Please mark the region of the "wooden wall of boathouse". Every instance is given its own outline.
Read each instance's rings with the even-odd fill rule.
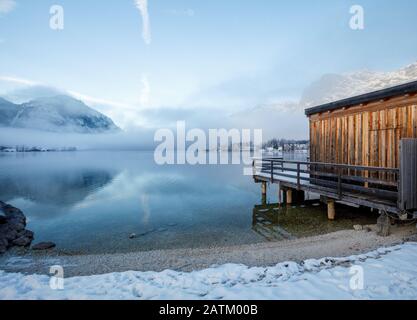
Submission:
[[[358,105],[349,106],[326,112],[309,115],[310,125],[310,157],[312,162],[320,162],[381,167],[396,168],[400,167],[400,142],[402,138],[417,138],[417,95],[413,94],[396,96],[386,100],[380,100]]]

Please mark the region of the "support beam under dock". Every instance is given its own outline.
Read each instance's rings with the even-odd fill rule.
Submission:
[[[336,215],[335,208],[335,200],[331,199],[329,199],[327,200],[328,212],[328,219],[332,221],[335,220]]]
[[[286,192],[287,196],[286,198],[288,199],[286,200],[288,205],[291,205],[293,201],[293,191],[292,189],[288,189]]]

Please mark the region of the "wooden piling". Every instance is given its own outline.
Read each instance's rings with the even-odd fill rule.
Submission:
[[[305,199],[305,192],[303,190],[299,190],[298,192],[297,190],[297,203],[301,204],[304,203]]]
[[[293,192],[292,189],[288,189],[286,193],[287,193],[287,204],[292,204],[292,196]]]
[[[336,213],[335,210],[335,201],[331,199],[330,198],[327,202],[328,210],[328,219],[332,221],[335,220]]]
[[[281,206],[282,202],[282,190],[280,184],[278,184],[278,202]]]
[[[266,182],[262,182],[262,184],[261,188],[262,194],[263,196],[267,194],[267,184]]]

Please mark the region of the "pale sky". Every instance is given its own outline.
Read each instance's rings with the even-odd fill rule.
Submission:
[[[0,0],[0,94],[30,85],[44,85],[67,91],[83,100],[100,106],[100,111],[118,118],[118,124],[146,126],[138,111],[148,110],[157,116],[163,110],[221,110],[227,113],[237,112],[274,99],[289,100],[299,98],[304,88],[325,73],[340,73],[366,69],[384,71],[399,68],[417,60],[417,0],[380,1],[370,0],[295,0],[289,1],[267,0],[87,0]],[[361,4],[365,11],[365,30],[357,31],[349,29],[350,7],[355,4]],[[59,31],[50,29],[51,5],[61,5],[64,10],[64,29]]]

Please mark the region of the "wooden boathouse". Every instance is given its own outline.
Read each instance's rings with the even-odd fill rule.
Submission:
[[[335,213],[334,206],[335,202],[356,206],[363,206],[395,214],[400,214],[417,212],[417,81],[310,108],[305,111],[310,123],[310,160],[305,162],[271,158],[255,159],[253,165],[255,183],[262,183],[262,193],[266,194],[267,183],[275,183],[280,185],[280,195],[283,190],[288,204],[292,202],[294,193],[314,192],[320,195],[328,204],[329,219],[334,219]]]

